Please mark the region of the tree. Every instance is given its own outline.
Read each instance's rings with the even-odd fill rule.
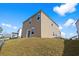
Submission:
[[[4,28],[0,27],[0,33],[2,33],[3,29]]]

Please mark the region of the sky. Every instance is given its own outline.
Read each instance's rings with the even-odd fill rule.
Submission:
[[[16,31],[20,28],[22,28],[23,22],[28,19],[28,18],[36,13],[40,10],[44,11],[49,17],[59,25],[59,28],[61,32],[62,37],[69,38],[78,34],[76,32],[77,30],[75,24],[75,23],[79,18],[79,4],[77,3],[69,3],[71,4],[67,3],[12,3],[14,4],[10,3],[9,4],[7,3],[0,3],[0,25],[3,29],[3,32],[6,33],[6,32],[9,33],[14,32],[18,32]]]

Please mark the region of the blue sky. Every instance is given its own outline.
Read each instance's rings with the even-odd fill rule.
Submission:
[[[26,18],[28,18],[40,10],[42,10],[53,20],[58,24],[61,30],[62,34],[62,36],[67,37],[71,37],[75,35],[76,35],[76,30],[77,30],[75,25],[74,24],[79,17],[79,4],[75,3],[73,4],[69,4],[55,3],[23,3],[19,4],[21,3],[15,4],[11,4],[13,3],[9,4],[8,3],[6,4],[0,4],[0,26],[3,27],[4,31],[2,32],[9,32],[7,33],[15,32],[21,27],[22,27],[23,20],[24,21],[28,19]]]

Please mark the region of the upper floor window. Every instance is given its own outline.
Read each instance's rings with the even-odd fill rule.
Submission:
[[[41,17],[40,13],[36,15],[36,21],[39,22],[41,18]]]
[[[50,25],[53,26],[53,24]]]
[[[29,20],[29,24],[31,24],[31,17]]]
[[[32,19],[30,17],[29,22],[29,26],[33,25],[32,24],[32,20],[31,22]]]
[[[31,24],[31,21],[29,21],[29,24]]]

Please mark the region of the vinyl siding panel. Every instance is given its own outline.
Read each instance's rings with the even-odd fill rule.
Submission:
[[[50,18],[46,16],[42,11],[41,14],[41,37],[44,38],[49,38],[58,37],[58,33],[60,37],[60,31],[58,27],[54,22],[50,20]],[[53,23],[53,27],[52,25]],[[53,34],[54,32],[54,36]]]
[[[30,30],[31,34],[32,32],[32,27],[35,27],[35,33],[30,35],[32,36],[30,37],[41,37],[41,19],[38,23],[36,20],[36,17],[38,13],[37,14],[30,18],[28,19],[31,19],[31,26],[29,23],[30,20],[29,20],[25,22],[24,22],[23,27],[22,31],[23,29],[22,37],[26,37],[27,35],[26,30]],[[39,11],[39,13],[40,13],[40,12]]]

